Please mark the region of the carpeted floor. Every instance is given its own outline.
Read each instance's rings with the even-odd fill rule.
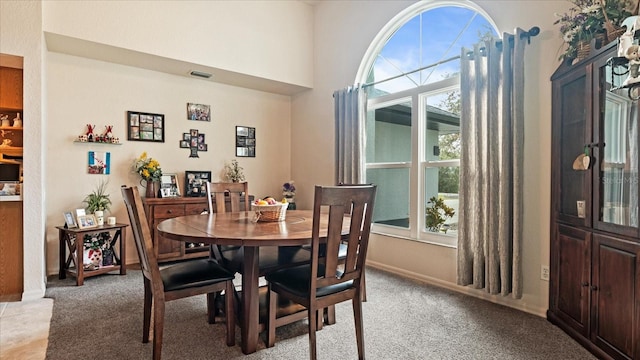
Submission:
[[[365,342],[366,358],[374,359],[595,359],[592,355],[559,329],[542,318],[444,289],[427,285],[374,269],[368,269],[367,276],[368,302],[364,303]],[[60,280],[53,278],[49,281],[46,296],[54,299],[54,304],[46,359],[82,360],[90,358],[129,359],[151,358],[151,344],[142,344],[142,280],[140,271],[132,270],[126,276],[108,275],[86,279],[84,286],[76,287],[72,279]],[[227,347],[224,341],[224,323],[207,324],[205,296],[167,302],[163,352],[163,359],[308,359],[308,339],[305,321],[278,328],[276,346],[267,350],[261,341],[255,354],[243,355],[239,346]],[[357,353],[351,304],[347,302],[337,306],[337,324],[326,327],[317,333],[318,359],[357,359]],[[237,344],[240,344],[240,332],[237,328]]]

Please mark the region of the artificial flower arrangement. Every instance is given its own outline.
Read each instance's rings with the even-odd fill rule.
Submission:
[[[142,177],[142,179],[148,182],[153,182],[160,181],[162,174],[160,163],[156,160],[148,156],[146,152],[143,152],[139,157],[135,159],[134,166],[135,171]]]
[[[229,181],[236,182],[241,182],[245,180],[245,175],[244,177],[243,169],[235,159],[225,165],[225,176]]]
[[[553,24],[560,24],[560,31],[567,46],[565,52],[560,56],[560,60],[570,59],[574,59],[578,57],[578,51],[582,44],[591,42],[592,39],[600,37],[606,42],[607,36],[607,32],[619,27],[623,20],[632,15],[627,9],[632,6],[631,0],[569,0],[574,5],[570,8],[568,13],[561,14],[555,14],[558,18]]]
[[[291,198],[295,196],[295,193],[296,189],[294,185],[294,181],[290,180],[290,181],[283,184],[283,195],[286,197]]]

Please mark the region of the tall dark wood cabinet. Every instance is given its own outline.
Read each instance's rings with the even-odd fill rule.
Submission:
[[[547,314],[549,320],[561,328],[597,356],[604,359],[640,359],[640,241],[639,212],[640,192],[638,169],[640,165],[639,110],[640,87],[630,90],[620,85],[628,77],[626,61],[616,58],[616,44],[612,43],[596,51],[588,58],[573,65],[562,64],[552,77],[552,187],[550,277],[550,302]],[[589,157],[589,163],[584,162],[584,157]]]

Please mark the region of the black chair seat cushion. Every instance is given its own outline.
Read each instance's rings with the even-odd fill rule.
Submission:
[[[338,259],[342,260],[346,259],[347,253],[347,248],[348,248],[347,244],[341,243],[339,246],[338,255]],[[326,244],[320,244],[319,247],[319,254],[322,258],[323,257],[325,256],[326,248]],[[311,251],[311,245],[304,245],[302,248],[308,251]]]
[[[234,274],[221,266],[217,262],[206,259],[199,259],[179,263],[160,270],[160,272],[165,291],[172,291],[209,285],[230,280],[234,278]]]
[[[310,263],[311,256],[309,251],[305,251],[299,246],[285,246],[281,247],[269,246],[259,248],[259,275],[263,276],[270,272],[278,270],[283,268],[297,265]],[[238,249],[223,251],[222,254],[225,266],[230,270],[235,272],[242,273],[243,269],[244,249],[240,248]]]
[[[268,282],[284,288],[297,296],[303,297],[308,296],[311,271],[311,264],[307,264],[279,270],[266,275],[265,278]],[[315,296],[320,297],[346,290],[353,286],[353,281],[349,281],[329,286],[317,288]],[[321,263],[318,267],[318,275],[320,276],[324,274],[325,268]],[[338,277],[342,275],[342,273],[338,273]]]

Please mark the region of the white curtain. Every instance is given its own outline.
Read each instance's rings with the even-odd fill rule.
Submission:
[[[503,39],[488,39],[476,45],[472,51],[463,48],[461,58],[461,137],[462,149],[460,170],[458,264],[457,284],[485,290],[492,294],[512,295],[516,299],[522,298],[522,212],[524,125],[524,51],[527,38],[522,39],[523,29],[517,29],[516,34],[504,34]]]
[[[364,166],[361,160],[364,155],[365,137],[365,129],[364,122],[366,98],[365,91],[361,86],[352,86],[334,92],[334,97],[336,149],[335,148],[336,164],[336,183],[357,184],[364,182]]]

